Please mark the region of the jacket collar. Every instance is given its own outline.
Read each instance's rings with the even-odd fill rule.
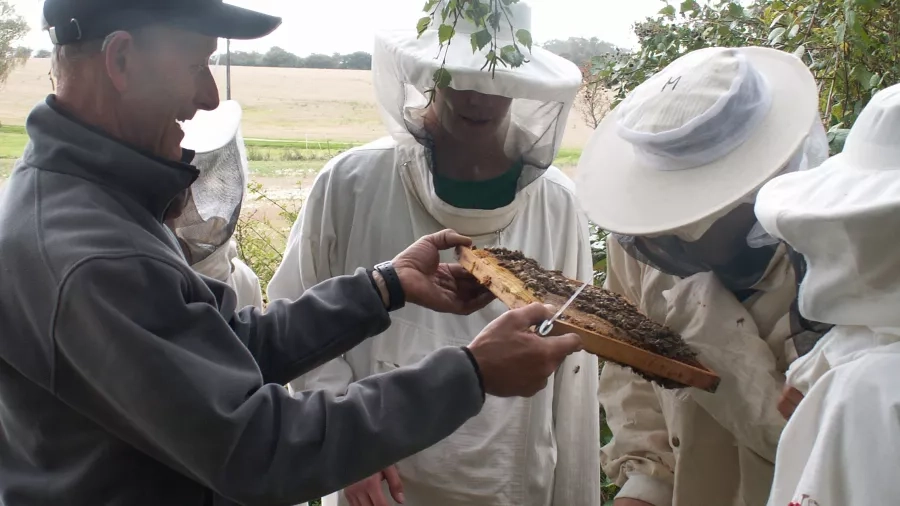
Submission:
[[[192,151],[184,150],[182,162],[168,161],[124,144],[98,129],[84,123],[57,105],[55,95],[51,95],[33,109],[26,122],[26,129],[30,139],[23,156],[23,164],[42,170],[75,176],[121,192],[136,201],[161,222],[170,203],[193,183],[199,174],[198,170],[187,163],[195,157]]]
[[[397,143],[398,162],[401,178],[406,189],[441,226],[474,238],[499,232],[509,226],[513,220],[527,203],[531,194],[537,185],[533,183],[518,191],[513,201],[506,206],[492,210],[459,209],[444,202],[435,193],[430,159],[424,147],[415,140]]]

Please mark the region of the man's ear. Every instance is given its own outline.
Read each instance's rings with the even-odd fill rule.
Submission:
[[[113,85],[120,92],[126,92],[132,84],[131,81],[135,76],[134,70],[136,63],[136,48],[133,36],[129,32],[119,31],[106,40],[104,55],[106,71]]]

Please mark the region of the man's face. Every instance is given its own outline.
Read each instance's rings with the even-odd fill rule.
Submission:
[[[218,91],[208,64],[210,56],[215,52],[217,45],[215,38],[170,28],[154,27],[142,32],[127,51],[127,63],[120,77],[126,77],[127,86],[119,86],[120,100],[118,111],[119,126],[125,141],[163,158],[176,161],[181,159],[181,144],[184,134],[178,122],[191,119],[199,109],[212,110],[219,106]]]
[[[507,97],[483,94],[475,91],[461,91],[450,88],[444,88],[437,91],[433,107],[442,127],[455,138],[466,141],[482,140],[495,134],[506,124],[512,99]]]

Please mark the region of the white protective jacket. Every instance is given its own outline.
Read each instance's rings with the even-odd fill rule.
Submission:
[[[774,179],[760,191],[756,211],[761,224],[773,235],[784,240],[807,258],[807,270],[800,287],[799,310],[806,318],[835,325],[810,353],[793,363],[787,381],[806,395],[789,420],[778,451],[775,479],[769,504],[773,506],[799,505],[804,506],[896,504],[900,497],[900,416],[900,396],[895,383],[900,364],[900,266],[896,239],[892,234],[900,225],[900,178],[897,139],[900,128],[900,86],[892,86],[876,94],[860,115],[849,134],[843,151],[815,169]]]
[[[284,260],[268,287],[270,300],[295,297],[323,280],[392,258],[420,237],[449,227],[474,238],[477,247],[500,246],[522,251],[548,268],[558,269],[574,279],[589,280],[593,276],[588,224],[575,201],[571,181],[554,167],[520,191],[511,205],[492,211],[463,210],[449,206],[435,195],[425,149],[412,138],[400,144],[388,138],[348,152],[329,163],[318,177],[292,231]],[[594,356],[581,352],[567,358],[544,390],[531,399],[488,397],[482,412],[441,443],[399,463],[407,506],[599,506],[599,435],[597,389],[598,362]],[[415,363],[440,347],[466,345],[488,324],[507,309],[497,300],[488,307],[469,317],[440,314],[409,305],[392,315],[393,324],[388,331],[292,383],[294,390],[327,389],[340,395],[355,380]]]
[[[622,489],[618,496],[642,500],[656,506],[760,506],[766,504],[771,482],[777,442],[785,422],[776,407],[783,386],[788,357],[793,355],[789,311],[796,292],[793,270],[784,246],[780,246],[761,281],[753,287],[759,291],[742,303],[709,272],[682,279],[665,274],[634,259],[611,237],[608,241],[608,273],[607,288],[626,297],[648,317],[677,331],[699,354],[700,361],[720,375],[722,381],[715,395],[694,389],[666,390],[641,378],[628,369],[611,364],[603,365],[598,394],[615,439],[601,450],[603,469]]]
[[[237,247],[233,239],[203,260],[192,266],[199,273],[226,283],[236,292],[238,301],[237,307],[241,308],[251,306],[263,309],[263,301],[261,285],[257,275],[237,255]]]

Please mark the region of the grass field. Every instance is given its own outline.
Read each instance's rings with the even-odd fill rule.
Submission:
[[[232,71],[232,97],[244,107],[243,132],[246,138],[302,140],[361,143],[372,141],[386,134],[377,108],[370,71],[297,69],[234,67]],[[22,125],[30,109],[52,91],[49,76],[49,59],[32,59],[25,66],[14,71],[0,93],[0,125]],[[573,111],[570,115],[563,143],[564,148],[583,148],[592,132],[583,122],[579,114]],[[225,67],[218,67],[215,72],[221,96],[225,96]]]
[[[237,67],[232,69],[232,97],[241,103],[244,110],[242,130],[249,152],[251,177],[277,198],[291,200],[303,198],[315,176],[329,159],[346,150],[386,135],[378,111],[369,71],[257,68]],[[28,111],[52,91],[49,75],[49,60],[32,59],[24,66],[14,71],[0,93],[0,161],[0,181],[6,178],[16,159],[21,155],[28,138],[23,127]],[[573,111],[570,115],[566,133],[556,164],[564,170],[573,169],[592,130],[583,124],[579,114]],[[221,95],[225,96],[225,68],[216,68],[215,72]],[[272,212],[263,211],[263,216],[271,216]]]

